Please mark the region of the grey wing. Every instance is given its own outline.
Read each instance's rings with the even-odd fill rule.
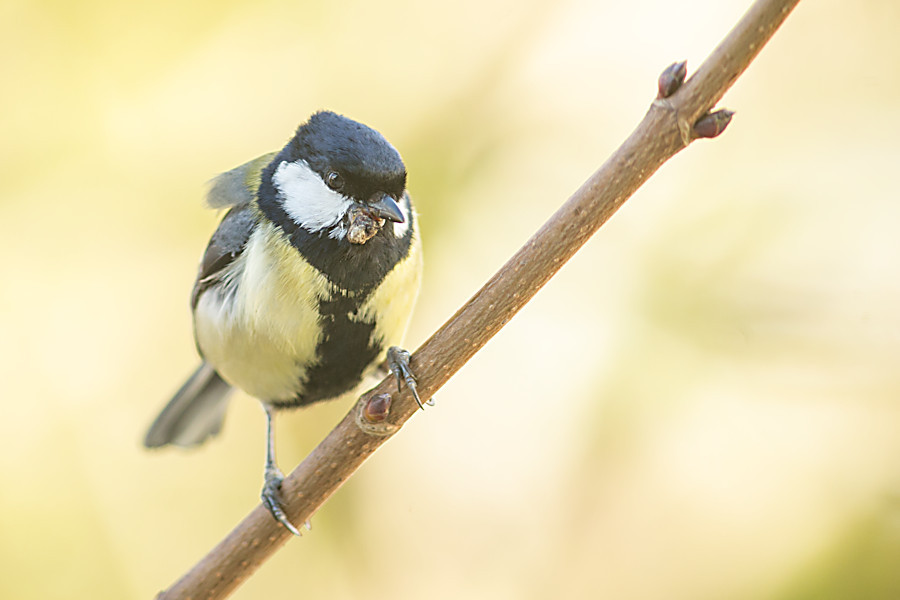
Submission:
[[[207,196],[207,204],[213,208],[223,208],[231,206],[237,207],[249,205],[258,187],[262,171],[272,160],[276,153],[273,152],[263,155],[219,175],[212,180]]]
[[[256,223],[252,210],[248,205],[233,207],[225,216],[211,238],[201,262],[199,273],[191,295],[191,307],[195,309],[200,296],[205,290],[219,282],[223,272],[243,251]]]

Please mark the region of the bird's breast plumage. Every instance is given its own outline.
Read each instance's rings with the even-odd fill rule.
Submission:
[[[407,234],[404,251],[390,265],[380,264],[384,274],[373,284],[354,287],[339,285],[301,251],[284,229],[263,218],[248,239],[246,248],[232,265],[222,284],[205,292],[199,299],[195,313],[195,333],[199,350],[227,382],[264,401],[278,405],[300,405],[335,397],[354,389],[367,373],[382,361],[387,347],[401,343],[417,295],[421,270],[421,246],[412,228]],[[352,264],[341,263],[344,282],[360,267]],[[368,283],[369,276],[360,279]]]

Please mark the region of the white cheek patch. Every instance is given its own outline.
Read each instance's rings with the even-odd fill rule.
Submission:
[[[346,213],[352,205],[351,201],[342,195],[327,187],[319,175],[312,170],[305,161],[292,162],[282,161],[273,174],[273,182],[283,199],[285,211],[296,224],[310,232],[315,232],[338,225]]]
[[[411,209],[409,196],[405,193],[399,204],[399,207],[404,219],[403,223],[393,223],[393,233],[396,238],[400,238],[404,237],[410,226],[411,218]]]

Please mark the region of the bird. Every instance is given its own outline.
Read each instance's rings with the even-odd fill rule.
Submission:
[[[422,253],[416,214],[406,187],[408,173],[399,152],[376,130],[340,114],[323,110],[310,115],[280,151],[266,154],[213,178],[206,200],[211,208],[228,209],[207,245],[190,298],[195,343],[202,362],[153,421],[144,439],[145,447],[196,446],[221,431],[230,392],[237,388],[260,401],[267,417],[266,454],[262,502],[277,521],[297,536],[301,533],[287,518],[280,492],[283,475],[275,461],[274,413],[340,397],[356,389],[366,377],[385,365],[396,376],[398,386],[407,385],[421,407],[408,352],[401,347],[419,291],[422,269]]]

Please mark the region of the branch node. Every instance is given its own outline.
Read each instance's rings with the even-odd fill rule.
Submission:
[[[681,115],[677,107],[667,98],[657,98],[652,102],[652,106],[671,113],[675,120],[681,142],[683,147],[687,147],[696,136],[693,133],[693,126],[688,120]]]
[[[360,401],[356,416],[356,425],[366,434],[382,437],[391,435],[399,429],[399,425],[387,421],[392,401],[391,395],[386,393],[373,395]]]

